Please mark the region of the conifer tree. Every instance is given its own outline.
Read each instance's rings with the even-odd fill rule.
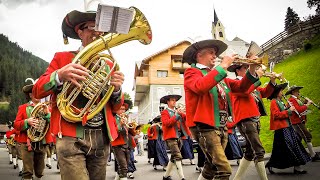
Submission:
[[[300,21],[300,19],[297,13],[295,11],[294,12],[292,8],[288,7],[286,16],[285,21],[285,30],[287,30],[291,27],[296,24]]]

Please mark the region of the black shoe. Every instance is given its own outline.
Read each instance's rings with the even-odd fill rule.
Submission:
[[[59,171],[59,165],[57,163],[57,168]]]
[[[165,167],[164,169],[163,167],[163,171],[166,171]]]
[[[167,176],[169,177],[163,177],[163,180],[172,180],[171,176]]]
[[[306,174],[308,172],[305,170],[299,171],[295,169],[294,170],[294,174]]]
[[[272,167],[267,167],[268,170],[270,174],[275,174],[275,173],[272,169]]]
[[[154,166],[154,170],[157,170],[157,168],[158,167]]]
[[[183,180],[187,180],[184,178],[180,179]]]
[[[19,174],[19,176],[22,176],[23,172],[24,171],[20,171]]]
[[[314,157],[312,157],[312,162],[314,162],[320,160],[320,158],[319,154],[316,153]]]
[[[148,163],[151,164],[151,161],[149,160],[148,159]]]
[[[136,160],[134,160],[134,163],[138,163],[138,161]]]
[[[14,169],[15,169],[19,166],[16,165],[14,165]]]
[[[47,166],[50,170],[52,167],[52,166],[48,164],[46,164],[46,168]]]
[[[13,164],[13,161],[10,161],[9,164]]]

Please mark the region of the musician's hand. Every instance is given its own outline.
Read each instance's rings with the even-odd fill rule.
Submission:
[[[87,69],[79,64],[70,63],[58,70],[57,71],[58,76],[60,81],[64,82],[69,81],[78,87],[82,87],[81,86],[78,82],[79,81],[83,81],[87,79],[85,77],[89,76],[88,71]]]
[[[263,76],[264,72],[261,66],[258,66],[256,70],[256,74],[257,74],[259,78]]]
[[[221,63],[220,62],[220,66],[224,69],[227,70],[228,67],[231,66],[231,65],[236,58],[238,56],[235,54],[230,55],[232,56],[224,56]]]
[[[37,128],[38,124],[38,120],[32,117],[30,118],[28,118],[27,121],[29,125],[35,128]]]
[[[291,111],[296,111],[296,108],[293,106],[292,106],[288,109]]]
[[[116,92],[119,91],[124,81],[124,75],[123,73],[119,71],[115,71],[111,77],[110,84],[114,86],[115,87],[114,91]]]

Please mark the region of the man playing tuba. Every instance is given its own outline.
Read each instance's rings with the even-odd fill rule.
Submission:
[[[32,92],[33,84],[23,86],[23,92],[25,93],[26,97],[29,102],[25,104],[19,106],[16,118],[14,122],[14,128],[18,131],[20,131],[19,140],[21,144],[20,150],[22,155],[23,165],[23,179],[41,179],[45,166],[44,160],[46,151],[45,152],[46,146],[45,147],[47,135],[42,141],[34,142],[31,141],[27,134],[28,129],[34,128],[36,129],[39,125],[38,119],[31,117],[31,113],[35,106],[40,103],[40,99],[35,98]],[[50,113],[48,109],[45,109],[44,115],[43,119],[49,123],[50,119]],[[45,134],[50,136],[50,133]],[[35,177],[32,176],[35,174]]]
[[[116,129],[114,125],[115,120],[112,114],[112,110],[118,110],[123,102],[121,95],[121,86],[124,80],[124,74],[118,71],[113,71],[111,77],[109,84],[114,87],[108,100],[97,114],[93,118],[88,120],[85,114],[82,118],[83,122],[68,122],[71,120],[61,116],[62,111],[58,109],[57,104],[52,104],[52,115],[51,122],[52,132],[57,136],[56,145],[57,155],[59,159],[59,163],[62,180],[77,179],[91,179],[104,180],[106,177],[106,167],[109,154],[110,144],[117,136]],[[80,64],[72,63],[72,59],[88,45],[100,36],[102,32],[94,31],[96,12],[80,12],[75,10],[68,13],[64,18],[62,22],[62,30],[65,40],[69,37],[75,39],[81,40],[82,44],[77,51],[60,52],[56,53],[45,73],[38,80],[33,89],[33,95],[38,98],[42,98],[50,95],[53,102],[57,102],[57,96],[63,87],[63,83],[71,82],[71,87],[79,89],[82,85],[80,83],[93,76],[89,76],[89,70]],[[83,93],[81,93],[72,106],[81,105],[85,100]],[[106,69],[111,69],[113,62],[109,60],[105,61]],[[101,98],[99,95],[97,98]]]

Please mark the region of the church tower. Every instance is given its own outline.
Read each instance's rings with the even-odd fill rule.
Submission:
[[[215,10],[214,11],[214,22],[212,22],[212,31],[211,31],[213,39],[215,39],[219,40],[224,41],[226,40],[225,33],[225,29],[223,25],[220,20],[219,20]]]

